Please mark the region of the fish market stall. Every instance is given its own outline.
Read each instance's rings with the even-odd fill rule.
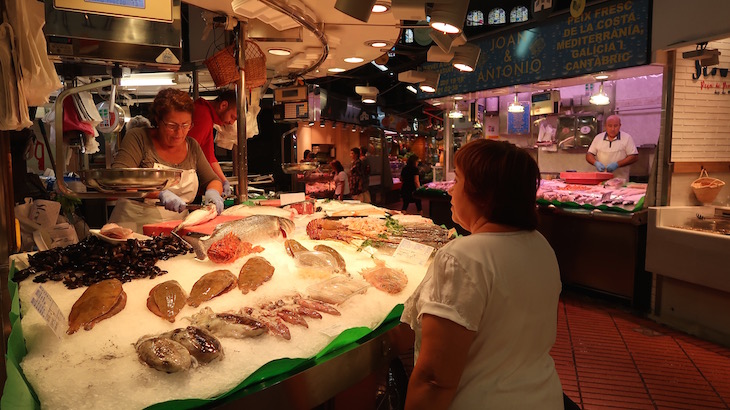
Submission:
[[[646,249],[647,211],[643,208],[647,184],[612,185],[614,181],[608,180],[599,184],[571,183],[558,179],[542,180],[537,195],[539,222],[538,229],[548,240],[555,251],[560,265],[562,283],[566,285],[601,294],[628,303],[639,309],[649,310],[651,295],[651,274],[644,269]],[[415,192],[414,196],[429,201],[429,217],[437,224],[454,225],[451,219],[449,188],[453,185],[453,180],[426,184]]]
[[[172,235],[147,240],[111,241],[95,236],[80,242],[75,249],[62,248],[61,255],[15,257],[12,283],[14,321],[8,356],[8,380],[2,400],[3,408],[146,408],[172,408],[269,402],[290,408],[308,408],[320,404],[393,358],[391,329],[398,324],[403,303],[425,275],[427,255],[420,263],[393,252],[401,238],[430,240],[436,248],[448,240],[446,232],[425,219],[408,216],[327,218],[325,211],[290,219],[269,215],[255,215],[228,223],[239,224],[225,232],[221,227],[197,243],[209,257],[201,261]],[[51,298],[61,313],[53,330],[35,307],[42,298],[49,310]],[[344,212],[350,204],[327,204],[329,212]],[[37,267],[35,272],[21,269],[25,259]],[[85,256],[89,259],[75,267],[69,262]],[[189,347],[197,343],[203,347],[195,351]]]

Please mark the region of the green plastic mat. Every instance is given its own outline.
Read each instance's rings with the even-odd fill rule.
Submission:
[[[299,372],[324,362],[332,357],[355,348],[364,342],[397,326],[404,307],[400,303],[391,311],[377,328],[372,330],[366,327],[353,328],[345,330],[320,352],[311,358],[292,359],[288,358],[275,360],[264,365],[227,393],[210,399],[195,399],[175,400],[154,404],[148,409],[163,410],[190,409],[218,404],[260,391]],[[27,352],[20,322],[20,314],[18,286],[12,279],[15,272],[14,262],[10,268],[8,287],[11,298],[10,322],[12,327],[8,342],[8,349],[6,355],[6,366],[7,378],[0,404],[0,408],[17,410],[40,409],[40,403],[31,386],[25,378],[19,364]]]
[[[629,209],[621,207],[602,205],[596,206],[588,204],[580,204],[573,202],[562,202],[555,200],[550,201],[540,198],[536,200],[538,205],[553,205],[558,207],[571,208],[578,208],[590,210],[598,209],[604,211],[608,211],[622,213],[633,213],[642,210],[644,206],[645,198],[643,195],[640,200],[633,206],[635,207]]]

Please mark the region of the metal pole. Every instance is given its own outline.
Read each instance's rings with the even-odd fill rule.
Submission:
[[[247,161],[246,116],[247,109],[245,69],[245,55],[247,32],[247,22],[240,20],[239,25],[238,47],[239,53],[239,66],[241,81],[236,85],[237,91],[237,112],[238,116],[237,125],[237,135],[238,139],[236,148],[237,156],[238,182],[238,199],[239,203],[244,202],[248,200]]]

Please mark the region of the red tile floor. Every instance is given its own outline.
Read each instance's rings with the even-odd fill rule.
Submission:
[[[566,394],[583,409],[730,409],[730,349],[671,329],[636,315],[627,309],[602,301],[567,292],[562,295],[559,307],[557,341],[551,352]]]

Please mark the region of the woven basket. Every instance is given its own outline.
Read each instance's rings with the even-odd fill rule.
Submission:
[[[691,186],[696,197],[701,203],[706,204],[712,203],[719,193],[725,184],[725,182],[719,179],[710,177],[705,169],[703,168],[700,173],[700,177],[691,183]]]
[[[229,45],[204,61],[205,64],[214,82],[217,87],[223,87],[240,79],[240,74],[237,62],[235,45]],[[264,85],[266,82],[266,57],[256,43],[250,40],[246,40],[245,57],[245,63],[244,70],[245,74],[246,88],[251,89]]]

